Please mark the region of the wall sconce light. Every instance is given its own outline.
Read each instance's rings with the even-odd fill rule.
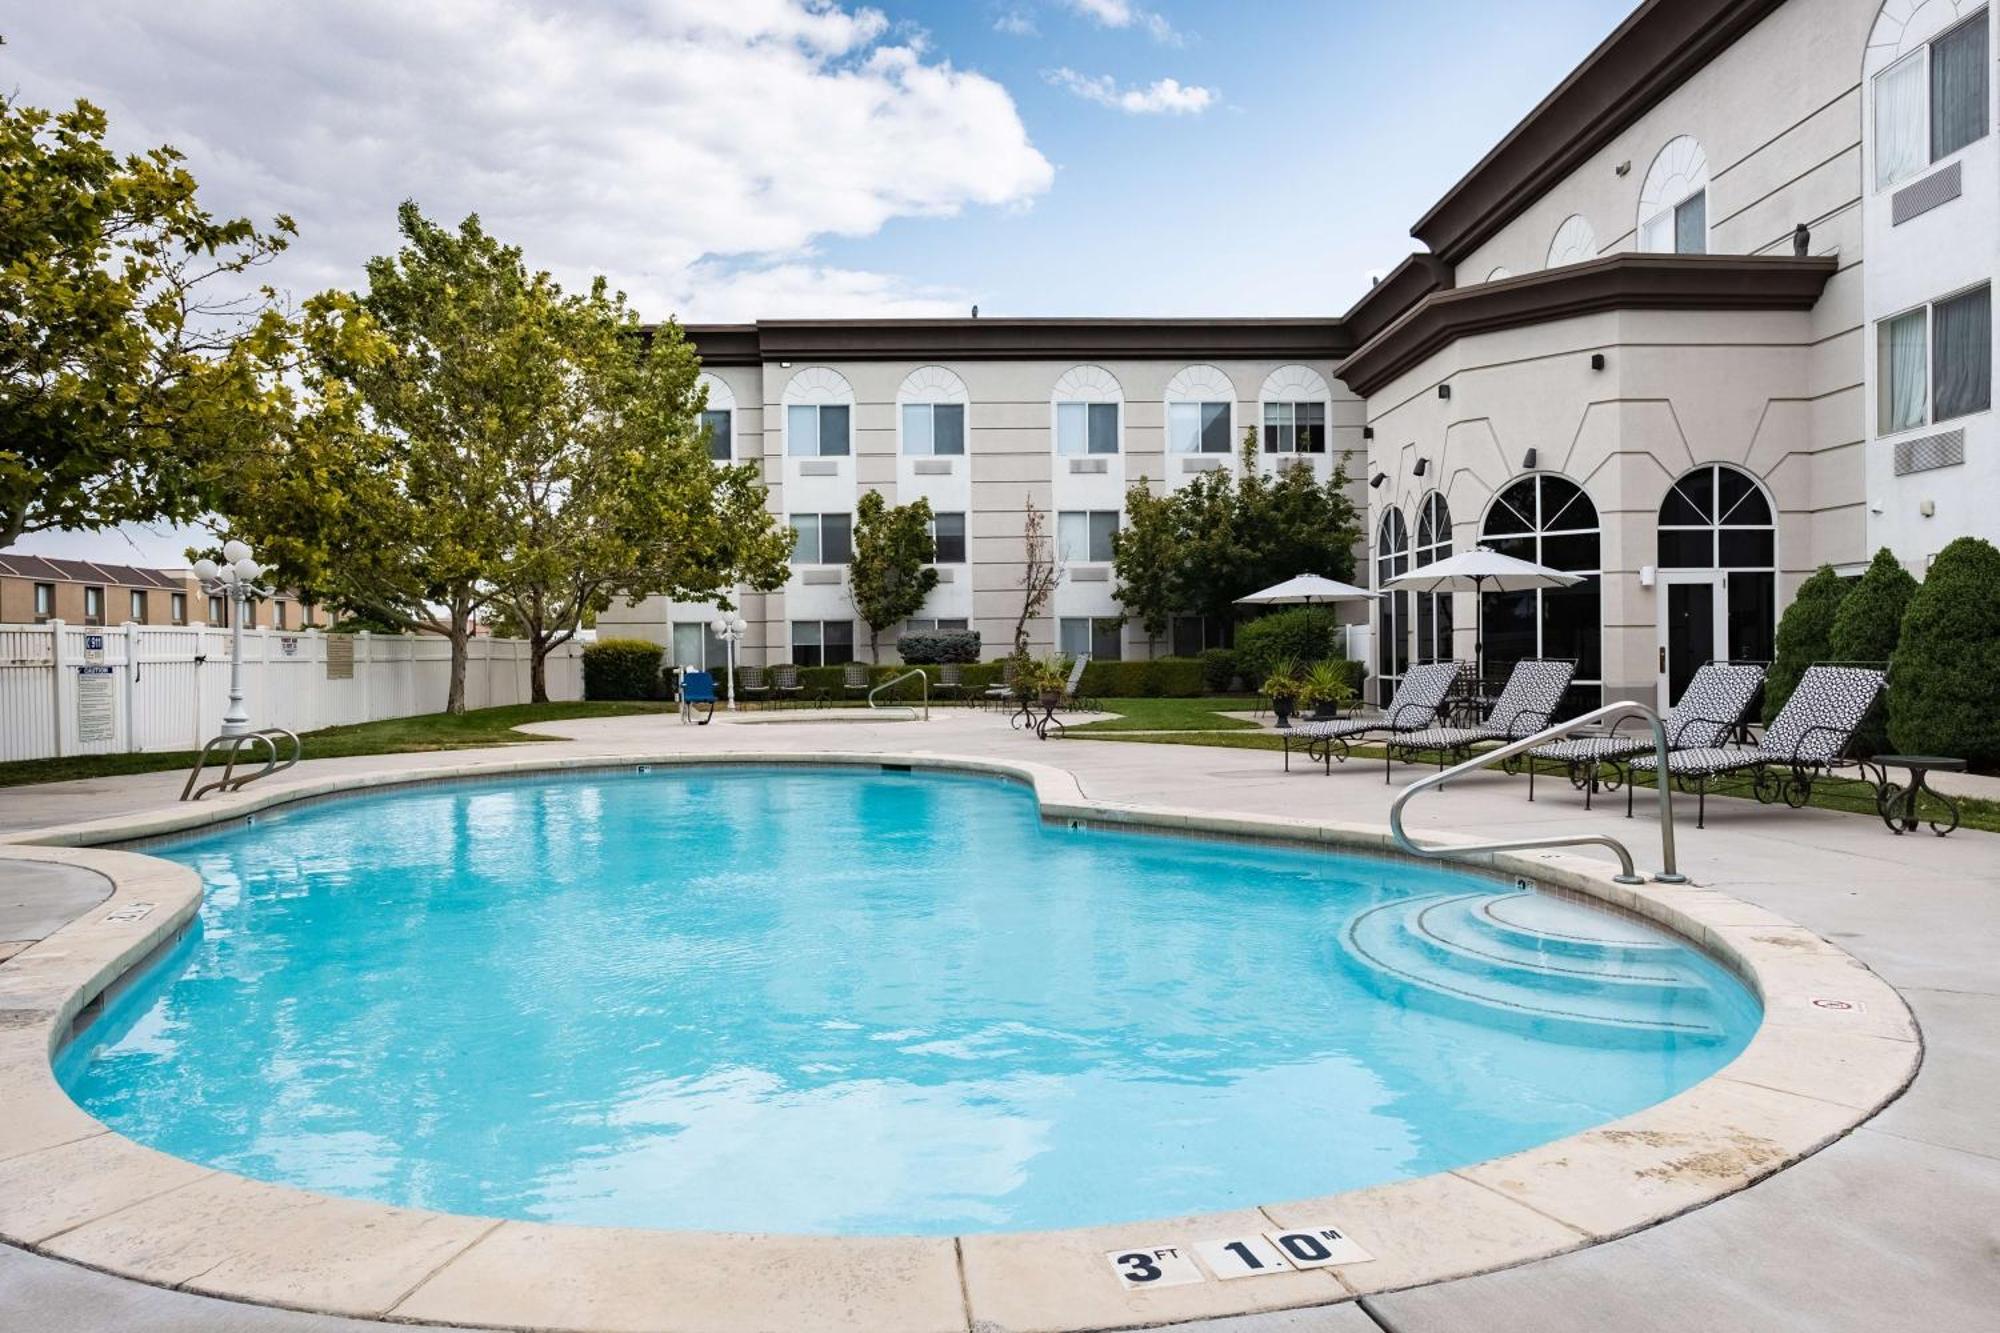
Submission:
[[[1605,368],[1606,359],[1603,353],[1593,353],[1590,358],[1590,368],[1594,371],[1601,371]]]
[[[1651,588],[1655,586],[1657,581],[1657,575],[1656,566],[1648,564],[1641,567],[1639,571],[1639,581],[1642,587]]]
[[[1919,505],[1919,513],[1926,518],[1934,517],[1936,512],[1936,502],[1932,499],[1926,499]]]
[[[1536,468],[1537,461],[1537,450],[1531,447],[1526,451],[1522,461],[1522,469],[1530,471]]]
[[[792,363],[789,361],[782,361],[779,363],[781,369],[790,369]]]
[[[1614,169],[1615,176],[1622,177],[1628,175],[1632,166],[1632,162],[1628,159],[1621,161]]]
[[[1373,489],[1379,489],[1388,479],[1386,474],[1378,472],[1370,479],[1369,486]]]
[[[1420,477],[1424,476],[1427,470],[1428,462],[1427,457],[1419,457],[1416,462],[1413,471],[1413,476]]]
[[[1365,425],[1362,429],[1362,438],[1365,440],[1372,440],[1375,436],[1374,427]]]
[[[1447,383],[1438,385],[1437,394],[1439,399],[1448,400],[1451,396],[1451,386]]]

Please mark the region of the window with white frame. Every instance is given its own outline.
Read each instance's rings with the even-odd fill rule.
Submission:
[[[901,409],[902,435],[902,453],[911,456],[962,456],[965,452],[965,405],[956,403],[905,403]]]
[[[967,559],[966,516],[965,512],[939,512],[933,514],[930,525],[930,532],[933,542],[932,564],[964,564]]]
[[[1168,451],[1177,454],[1227,454],[1231,451],[1230,430],[1230,404],[1224,401],[1208,402],[1190,402],[1167,403]]]
[[[142,590],[131,590],[129,597],[128,617],[131,621],[142,624],[146,622],[147,616],[147,593]]]
[[[727,644],[711,629],[708,621],[674,621],[671,627],[672,651],[672,666],[700,671],[725,667],[727,662]]]
[[[55,586],[50,583],[35,583],[34,588],[34,614],[38,620],[53,618],[55,610]]]
[[[852,621],[791,621],[790,628],[791,662],[799,666],[826,666],[839,665],[854,661],[854,626]]]
[[[1059,558],[1066,563],[1109,563],[1113,558],[1115,537],[1120,525],[1120,513],[1115,511],[1063,511],[1059,513],[1057,530]]]
[[[795,404],[787,408],[787,451],[793,457],[844,457],[850,455],[850,406],[843,404]]]
[[[1895,185],[1985,136],[1989,127],[1989,11],[1983,8],[1906,55],[1874,77],[1874,115],[1875,187],[1879,189]]]
[[[175,593],[170,595],[170,616],[172,624],[179,626],[187,624],[187,602],[186,595],[181,593]],[[310,607],[305,620],[307,624],[311,624]]]
[[[228,600],[220,595],[212,595],[208,597],[207,624],[213,627],[228,627]]]
[[[1655,253],[1701,254],[1707,252],[1707,188],[1710,176],[1705,151],[1693,137],[1682,135],[1669,142],[1657,156],[1642,187],[1638,222],[1640,250]]]
[[[1324,453],[1326,449],[1326,404],[1322,402],[1264,402],[1263,407],[1263,452],[1271,454],[1306,453]]]
[[[1990,407],[1992,368],[1992,319],[1990,286],[1983,285],[1877,322],[1878,434],[1885,435],[1984,411]]]
[[[850,563],[852,556],[852,517],[847,513],[792,514],[790,522],[796,536],[792,564],[797,565],[837,565]]]
[[[1056,405],[1057,453],[1070,456],[1116,454],[1119,446],[1119,404],[1115,402],[1060,402]]]
[[[84,591],[84,609],[86,623],[92,625],[103,625],[105,594],[103,587],[86,587]]]
[[[724,409],[712,409],[701,412],[701,425],[706,434],[708,451],[711,459],[718,461],[729,461],[732,457],[732,411]]]
[[[1103,661],[1115,661],[1121,658],[1121,626],[1118,619],[1099,617],[1064,617],[1058,621],[1058,650],[1062,655],[1074,658],[1086,656]]]
[[[910,618],[905,623],[905,632],[913,634],[946,631],[969,631],[969,620],[965,618]]]
[[[315,620],[313,603],[308,602],[300,602],[300,624],[302,628],[312,628]]]

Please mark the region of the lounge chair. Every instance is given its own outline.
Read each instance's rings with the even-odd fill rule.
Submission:
[[[849,700],[866,697],[870,688],[870,673],[866,664],[851,661],[844,664],[843,683],[843,697]]]
[[[794,664],[779,664],[770,668],[772,689],[776,698],[781,704],[786,700],[803,700],[803,690],[799,668]]]
[[[1017,664],[1014,657],[1002,660],[1000,680],[986,689],[981,696],[981,703],[990,703],[997,707],[1016,701],[1018,693],[1016,686],[1017,676]]]
[[[766,669],[761,666],[738,666],[736,673],[736,690],[747,702],[757,702],[768,698],[770,691],[770,684]]]
[[[1755,746],[1676,749],[1668,755],[1669,775],[1682,791],[1694,790],[1698,798],[1698,828],[1705,826],[1705,796],[1717,777],[1748,771],[1752,773],[1753,793],[1764,804],[1781,800],[1795,810],[1809,803],[1813,782],[1842,759],[1854,735],[1886,685],[1886,673],[1876,668],[1823,665],[1809,666],[1789,699]],[[1628,760],[1628,818],[1633,810],[1629,777],[1657,769],[1657,758],[1642,752]]]
[[[1476,746],[1524,738],[1548,726],[1574,674],[1575,662],[1562,659],[1524,659],[1516,662],[1507,682],[1483,723],[1470,726],[1436,726],[1417,731],[1393,734],[1387,738],[1386,782],[1398,757],[1412,763],[1419,752],[1437,752],[1441,768],[1470,756]]]
[[[1766,672],[1763,664],[1708,662],[1697,670],[1674,707],[1661,718],[1669,750],[1725,746],[1759,693]],[[1529,800],[1534,800],[1535,758],[1552,760],[1566,764],[1572,784],[1585,792],[1587,810],[1605,765],[1614,771],[1613,788],[1625,778],[1620,760],[1656,749],[1650,727],[1626,733],[1625,724],[1637,721],[1637,715],[1623,716],[1608,735],[1565,738],[1537,748],[1528,754]]]
[[[1280,734],[1284,737],[1284,769],[1289,772],[1289,755],[1296,742],[1304,749],[1308,758],[1320,758],[1329,774],[1334,760],[1344,762],[1351,752],[1351,743],[1373,733],[1413,732],[1432,726],[1462,670],[1461,664],[1450,660],[1410,667],[1380,717],[1298,722]]]
[[[697,725],[707,725],[712,718],[717,699],[713,676],[704,671],[689,671],[682,674],[679,685],[680,707],[681,720],[685,723],[694,721],[694,711],[696,707],[705,705],[706,710]]]
[[[948,697],[954,700],[962,699],[964,691],[964,669],[962,663],[946,663],[940,665],[937,679],[931,687],[942,697]]]
[[[1077,710],[1086,708],[1087,701],[1081,692],[1081,682],[1091,659],[1087,653],[1076,658],[1064,687],[1062,697],[1058,707]]]

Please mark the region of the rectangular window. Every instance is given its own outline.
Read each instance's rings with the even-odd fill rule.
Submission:
[[[1072,658],[1088,656],[1096,660],[1110,661],[1121,660],[1121,626],[1116,618],[1061,618],[1058,625],[1059,650],[1063,655]]]
[[[1875,184],[1878,189],[1895,185],[1985,136],[1989,127],[1989,10],[1981,10],[1875,76],[1874,132]]]
[[[962,564],[966,562],[966,515],[962,512],[942,512],[934,515],[931,524],[931,533],[934,545],[933,564]]]
[[[944,618],[940,619],[920,618],[911,618],[905,622],[905,631],[909,633],[925,633],[939,631],[969,631],[969,621],[964,618]]]
[[[34,586],[34,613],[38,620],[53,618],[55,606],[55,589],[53,584],[37,582]]]
[[[300,628],[311,628],[314,623],[314,609],[312,604],[301,602],[300,607]]]
[[[728,410],[704,410],[701,414],[701,425],[707,436],[708,454],[713,461],[729,461],[732,457],[732,413]]]
[[[1706,190],[1696,193],[1676,206],[1674,210],[1674,251],[1681,254],[1706,254]]]
[[[1178,657],[1197,657],[1207,648],[1220,646],[1218,634],[1212,634],[1207,618],[1200,616],[1177,615],[1171,618],[1169,632],[1169,645],[1171,653]]]
[[[274,601],[273,627],[281,630],[287,628],[287,603],[282,600]]]
[[[796,457],[844,457],[850,454],[850,408],[845,405],[804,405],[787,408],[788,453]]]
[[[1265,453],[1324,453],[1326,449],[1326,405],[1322,402],[1266,402],[1263,408],[1263,448]]]
[[[1058,557],[1066,563],[1109,563],[1113,558],[1113,540],[1119,529],[1119,511],[1065,511],[1058,514]]]
[[[1078,456],[1086,454],[1114,454],[1118,452],[1118,422],[1119,405],[1115,403],[1059,403],[1057,407],[1057,449],[1060,454]]]
[[[129,620],[136,623],[145,624],[147,617],[147,593],[142,590],[131,590],[129,597]]]
[[[104,618],[104,589],[100,587],[86,587],[84,593],[85,623],[92,625],[102,625]]]
[[[1984,10],[1933,41],[1930,56],[1930,159],[1936,162],[1986,135],[1988,123],[1988,13]]]
[[[1928,163],[1926,124],[1927,52],[1919,50],[1897,62],[1875,79],[1875,180],[1878,190],[1922,171]]]
[[[1179,454],[1226,454],[1230,452],[1229,425],[1230,408],[1227,402],[1168,403],[1168,452]]]
[[[1991,405],[1992,355],[1992,319],[1990,286],[1982,286],[1879,322],[1877,328],[1878,434],[1885,435],[1988,410]]]
[[[796,539],[792,561],[795,565],[848,564],[851,560],[851,515],[844,513],[796,514],[790,518]]]
[[[1878,433],[1885,434],[1924,425],[1924,402],[1926,394],[1926,310],[1920,309],[1878,323]]]
[[[965,451],[965,406],[960,404],[905,404],[902,409],[903,438],[902,447],[905,456],[962,456]]]
[[[674,621],[671,628],[672,642],[672,663],[673,667],[697,670],[720,669],[727,663],[727,646],[710,628],[707,621],[692,622]]]
[[[800,666],[825,666],[840,665],[854,660],[854,634],[852,621],[793,621],[790,627],[792,662]]]
[[[170,617],[173,625],[187,625],[187,599],[185,594],[181,593],[170,594]],[[310,619],[308,611],[308,624]]]
[[[228,627],[228,611],[227,600],[218,594],[208,597],[207,624],[214,627]]]

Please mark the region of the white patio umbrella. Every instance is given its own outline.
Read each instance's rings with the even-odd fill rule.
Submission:
[[[1287,604],[1320,604],[1358,600],[1374,600],[1375,594],[1365,588],[1309,574],[1296,577],[1237,599],[1238,604],[1266,605]]]
[[[1485,591],[1508,592],[1570,586],[1584,581],[1582,576],[1478,547],[1474,550],[1436,561],[1385,581],[1385,590],[1427,593],[1470,591],[1477,595]],[[1483,618],[1475,614],[1475,672],[1483,674]]]

